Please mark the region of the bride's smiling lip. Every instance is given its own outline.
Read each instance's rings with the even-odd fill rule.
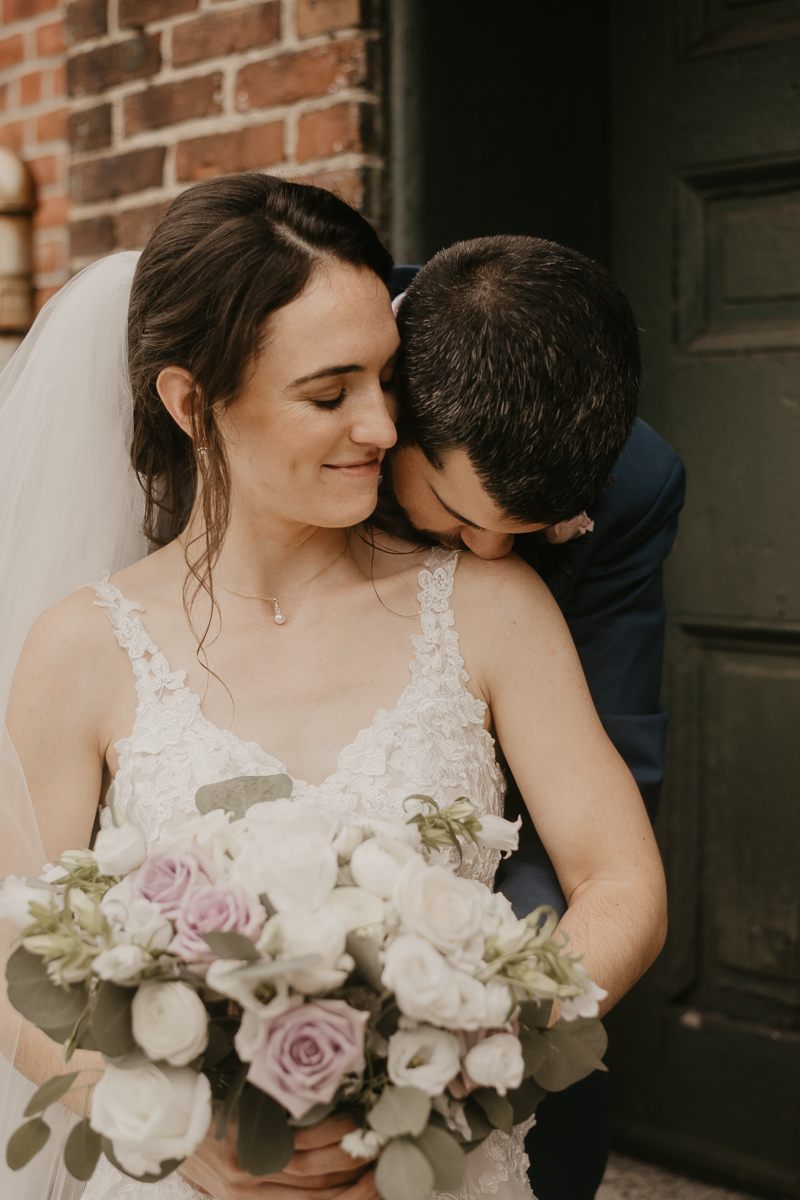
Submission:
[[[343,474],[348,477],[360,478],[379,474],[381,463],[380,457],[376,456],[372,458],[353,463],[331,464],[324,464],[325,467]]]

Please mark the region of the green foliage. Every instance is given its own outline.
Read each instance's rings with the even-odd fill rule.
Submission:
[[[240,933],[233,931],[211,931],[202,935],[202,936],[214,954],[223,959],[232,959],[252,961],[260,960],[259,952],[251,939]]]
[[[336,1106],[334,1102],[327,1104],[319,1104],[312,1107],[303,1117],[298,1118],[288,1117],[290,1126],[297,1128],[305,1128],[313,1126],[326,1119],[334,1110]]]
[[[430,797],[422,795],[411,795],[407,800],[421,800],[431,811],[416,815],[406,823],[418,825],[423,845],[431,849],[451,847],[456,848],[460,861],[463,855],[460,839],[477,844],[476,834],[480,832],[482,827],[473,805],[465,796],[442,808]]]
[[[473,1142],[478,1143],[490,1135],[493,1131],[494,1127],[489,1120],[485,1111],[474,1099],[472,1094],[466,1098],[464,1109],[464,1115],[470,1127]]]
[[[595,1070],[608,1070],[602,1060],[607,1044],[607,1037],[601,1022],[596,1019],[578,1019],[572,1022],[560,1020],[550,1029],[542,1032],[541,1037],[547,1042],[547,1054],[537,1065],[531,1074],[538,1085],[548,1091],[560,1091],[590,1074]]]
[[[220,1140],[227,1136],[233,1116],[246,1082],[249,1064],[241,1063],[236,1072],[225,1095],[219,1110],[215,1127],[215,1139]]]
[[[134,1051],[136,1047],[132,1031],[132,1004],[136,989],[123,987],[108,981],[101,983],[97,993],[92,1022],[92,1030],[99,1050],[109,1058],[121,1057]]]
[[[53,982],[42,959],[29,952],[21,945],[10,956],[6,965],[6,976],[8,983],[8,998],[13,1007],[23,1016],[55,1041],[63,1044],[73,1032],[87,1005],[86,993],[82,987],[61,987]]]
[[[435,1176],[434,1169],[423,1151],[411,1141],[404,1139],[396,1139],[388,1143],[384,1148],[378,1161],[375,1176],[375,1184],[383,1200],[427,1200],[435,1185]]]
[[[368,1114],[368,1123],[376,1132],[390,1138],[408,1134],[415,1137],[421,1135],[426,1126],[431,1108],[430,1097],[419,1089],[411,1087],[399,1087],[387,1086]]]
[[[17,1129],[9,1139],[6,1150],[6,1162],[10,1169],[16,1171],[24,1167],[47,1143],[51,1130],[45,1121],[39,1117],[34,1117]]]
[[[243,776],[213,784],[205,785],[198,790],[195,797],[195,803],[199,812],[204,815],[216,809],[233,812],[235,820],[242,818],[249,807],[256,803],[291,797],[293,782],[285,773],[266,776]]]
[[[101,1137],[91,1127],[88,1118],[84,1118],[70,1133],[65,1145],[64,1156],[65,1165],[70,1174],[79,1181],[87,1181],[91,1178],[102,1150]]]
[[[256,1087],[248,1083],[244,1087],[239,1103],[236,1139],[236,1148],[239,1163],[242,1169],[254,1176],[263,1176],[281,1171],[290,1161],[294,1153],[294,1138],[292,1130],[288,1123],[286,1111],[278,1102]]]
[[[231,1052],[233,1048],[233,1044],[228,1034],[217,1022],[211,1021],[208,1026],[208,1043],[202,1057],[203,1068],[211,1068],[223,1061]]]
[[[146,1174],[142,1176],[134,1175],[123,1166],[115,1156],[111,1140],[101,1136],[101,1143],[102,1151],[116,1169],[128,1177],[147,1184],[159,1182],[178,1169],[183,1160],[167,1160],[161,1164],[161,1171],[157,1174]]]
[[[472,1100],[482,1108],[492,1125],[508,1134],[512,1133],[513,1123],[513,1109],[509,1099],[500,1096],[493,1088],[478,1088],[471,1095]]]
[[[349,934],[346,943],[346,949],[353,959],[359,972],[364,979],[379,994],[382,990],[381,978],[383,969],[380,961],[378,947],[371,939]]]
[[[462,1185],[466,1161],[465,1154],[458,1141],[452,1134],[436,1125],[429,1124],[419,1137],[414,1139],[414,1143],[425,1155],[434,1172],[434,1186],[438,1192],[457,1192]]]
[[[538,1085],[533,1078],[526,1078],[518,1089],[508,1092],[507,1098],[513,1108],[513,1124],[520,1124],[526,1120],[535,1112],[540,1102],[547,1094],[546,1090]]]
[[[24,1117],[30,1117],[42,1112],[53,1103],[60,1099],[70,1088],[79,1074],[77,1071],[67,1074],[55,1076],[44,1083],[35,1093],[24,1110]]]

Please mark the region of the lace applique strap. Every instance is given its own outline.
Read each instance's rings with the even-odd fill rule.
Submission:
[[[114,628],[116,637],[121,647],[126,650],[132,661],[143,658],[144,654],[157,655],[157,649],[147,633],[137,613],[145,611],[143,606],[137,602],[126,599],[120,590],[109,582],[109,574],[107,571],[101,580],[92,586],[99,599],[93,601],[95,605],[105,609]]]
[[[418,596],[422,614],[427,612],[444,613],[449,609],[449,601],[453,588],[453,579],[458,560],[458,551],[449,550],[439,547],[433,548],[425,561],[425,567],[419,572],[419,582],[421,590]]]

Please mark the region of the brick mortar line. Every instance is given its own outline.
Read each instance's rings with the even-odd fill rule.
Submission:
[[[87,204],[72,204],[70,218],[75,221],[86,220],[101,216],[114,215],[173,199],[191,186],[193,181],[171,183],[103,201]],[[291,163],[281,163],[263,169],[263,173],[283,177],[306,177],[324,172],[355,170],[363,168],[381,169],[386,165],[380,156],[353,151],[328,158],[315,160],[303,164]]]
[[[71,153],[71,164],[78,165],[154,146],[174,146],[180,142],[210,135],[232,133],[263,124],[285,122],[311,113],[325,111],[340,104],[369,104],[377,107],[380,99],[376,94],[348,88],[340,92],[271,108],[213,114],[168,125],[159,129],[145,130],[129,135],[122,135],[109,146],[97,150]],[[125,100],[123,95],[113,98],[117,101]],[[114,106],[112,101],[112,126],[114,119]]]
[[[20,34],[24,35],[33,30],[34,32],[43,26],[56,23],[63,18],[61,7],[42,14],[21,18],[16,21],[0,25],[0,40],[5,40]]]
[[[274,42],[260,49],[260,53],[270,56],[277,56],[288,51],[293,52],[310,50],[359,37],[367,41],[378,41],[382,36],[382,31],[351,26],[344,29],[312,35],[302,39],[289,39],[281,36]],[[118,34],[108,34],[69,46],[66,55],[67,61],[99,49],[122,44],[135,38],[136,30],[122,31]],[[191,20],[174,19],[161,25],[158,29],[148,26],[144,36],[154,33],[173,33],[177,27],[190,24]],[[227,59],[253,53],[252,48],[217,57]],[[199,63],[186,65],[197,67]],[[173,68],[178,71],[187,68]]]

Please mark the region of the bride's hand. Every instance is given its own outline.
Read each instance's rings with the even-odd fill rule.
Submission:
[[[239,1166],[235,1148],[235,1130],[233,1126],[224,1140],[216,1140],[211,1132],[191,1157],[183,1163],[179,1173],[194,1187],[217,1200],[380,1200],[374,1184],[374,1173],[366,1162],[355,1160],[340,1148],[341,1137],[356,1126],[347,1118],[330,1118],[317,1126],[295,1130],[295,1155],[280,1173],[255,1178]]]

